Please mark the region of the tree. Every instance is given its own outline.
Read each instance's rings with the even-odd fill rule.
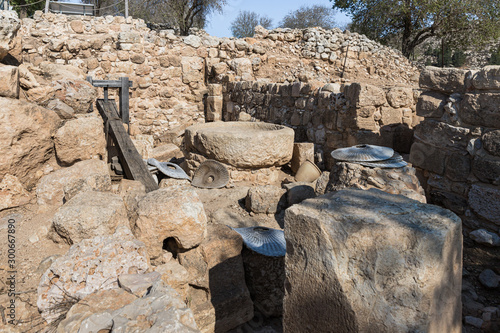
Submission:
[[[257,13],[249,11],[240,11],[238,15],[235,19],[231,24],[231,29],[233,36],[239,38],[248,37],[252,37],[254,34],[254,29],[258,24],[267,29],[270,29],[272,25],[272,19],[266,16],[259,16]]]
[[[408,57],[413,53],[415,47],[431,37],[445,40],[447,44],[455,47],[469,45],[478,45],[500,36],[500,27],[498,23],[500,18],[500,0],[330,0],[334,6],[352,17],[352,29],[382,43],[388,44],[391,40],[396,41],[403,54]]]
[[[18,14],[21,19],[24,18],[32,16],[36,10],[42,10],[45,6],[45,1],[35,0],[11,0],[10,3],[13,7],[13,8]]]
[[[331,8],[326,6],[320,5],[315,5],[311,6],[302,6],[297,10],[289,12],[282,20],[278,26],[285,28],[302,29],[310,27],[321,27],[327,29],[331,29],[335,26],[335,22],[333,18],[335,11]]]

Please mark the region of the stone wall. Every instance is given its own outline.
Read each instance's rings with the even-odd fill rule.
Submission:
[[[241,120],[263,121],[286,125],[295,129],[297,142],[315,142],[316,162],[329,170],[334,164],[329,152],[337,148],[365,143],[389,146],[402,153],[409,153],[413,135],[411,130],[422,119],[415,114],[415,105],[419,92],[410,86],[379,87],[363,83],[330,83],[322,85],[298,82],[281,84],[277,83],[264,83],[257,81],[243,81],[226,83],[223,95],[222,119],[226,121]],[[212,110],[216,107],[208,107]]]
[[[466,235],[479,228],[498,233],[500,228],[500,66],[488,66],[478,71],[468,71],[456,69],[443,69],[428,67],[420,75],[420,87],[425,90],[419,97],[416,113],[426,119],[415,130],[415,141],[411,150],[410,160],[414,165],[422,170],[421,176],[430,202],[443,206],[453,211],[462,218]]]
[[[384,85],[388,84],[410,86],[416,83],[417,69],[398,52],[369,40],[364,36],[337,29],[325,30],[317,28],[301,30],[279,29],[272,30],[258,29],[254,38],[237,39],[214,37],[201,33],[184,37],[176,36],[173,30],[151,31],[141,19],[118,17],[86,17],[36,12],[33,18],[23,19],[17,43],[12,55],[35,71],[44,62],[73,65],[95,79],[115,79],[127,75],[133,83],[130,100],[132,134],[152,135],[156,144],[169,138],[191,124],[204,121],[205,101],[208,93],[207,83],[225,83],[241,80],[286,83],[297,81],[323,84],[340,80],[340,75],[344,71],[344,80]]]

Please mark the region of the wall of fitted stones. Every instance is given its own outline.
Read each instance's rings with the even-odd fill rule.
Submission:
[[[333,161],[329,153],[337,148],[363,143],[376,144],[392,147],[402,153],[409,153],[413,135],[413,126],[420,121],[415,112],[415,103],[419,93],[410,87],[392,87],[382,88],[372,85],[361,83],[344,84],[332,83],[317,87],[299,82],[289,84],[265,83],[254,81],[243,81],[239,82],[230,82],[224,86],[222,116],[224,121],[247,120],[257,120],[286,125],[295,129],[297,142],[315,142],[316,162],[327,169],[331,169]]]
[[[122,17],[85,17],[36,12],[33,18],[23,19],[19,35],[21,39],[20,59],[37,67],[43,61],[76,66],[95,79],[116,79],[121,76],[128,76],[133,83],[130,100],[132,133],[153,135],[156,142],[170,131],[177,131],[195,122],[203,122],[206,112],[204,102],[209,97],[206,83],[224,83],[242,80],[287,83],[296,81],[329,83],[340,80],[340,75],[344,70],[344,81],[357,79],[408,86],[415,85],[418,70],[398,52],[369,40],[365,36],[338,30],[324,30],[319,28],[300,30],[280,29],[270,30],[260,29],[253,38],[238,39],[232,38],[219,38],[202,34],[183,37],[175,35],[172,30],[151,31],[142,20]],[[345,71],[343,66],[347,56]]]
[[[488,66],[478,71],[468,71],[456,69],[443,69],[428,67],[420,75],[420,87],[425,90],[420,96],[417,105],[416,113],[426,119],[415,128],[415,142],[411,150],[410,160],[414,165],[422,170],[422,179],[426,182],[427,192],[430,202],[441,205],[457,213],[463,220],[464,230],[468,232],[481,228],[498,233],[500,229],[500,66]]]

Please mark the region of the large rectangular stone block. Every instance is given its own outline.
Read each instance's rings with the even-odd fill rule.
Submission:
[[[465,91],[465,79],[467,71],[459,69],[451,68],[445,68],[431,67],[427,67],[421,72],[419,80],[419,84],[421,88],[444,92],[447,93],[459,93]]]
[[[500,66],[485,66],[485,67],[471,75],[470,79],[467,80],[472,89],[485,90],[500,90]]]
[[[348,101],[350,101],[351,105],[359,107],[364,106],[378,106],[382,105],[386,103],[386,95],[384,90],[378,87],[372,85],[366,84],[357,83],[353,83],[345,88],[345,94]]]
[[[442,175],[444,171],[446,155],[446,152],[439,148],[429,145],[421,143],[414,143],[411,148],[410,155],[410,161],[413,165],[422,169],[430,171],[437,174]]]
[[[433,205],[422,204],[414,200],[372,189],[368,191],[356,190],[345,190],[321,196],[290,207],[285,214],[285,235],[287,246],[285,265],[284,331],[289,333],[318,332],[379,332],[390,333],[403,332],[456,333],[461,332],[462,233],[460,219],[450,211]]]
[[[465,94],[460,104],[459,118],[465,122],[465,123],[476,126],[483,126],[491,128],[500,128],[500,93],[468,93],[470,94]]]
[[[20,97],[19,96],[19,74],[18,67],[14,66],[2,65],[0,64],[0,97],[16,98]]]
[[[430,118],[442,118],[444,111],[444,106],[447,100],[447,96],[441,93],[433,91],[429,91],[421,94],[419,97],[416,107],[416,114],[423,117]]]

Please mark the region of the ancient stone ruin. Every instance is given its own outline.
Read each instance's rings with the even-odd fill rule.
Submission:
[[[399,53],[353,32],[315,28],[301,30],[257,28],[253,39],[217,38],[202,32],[181,38],[171,30],[150,31],[143,20],[133,18],[77,16],[36,12],[33,17],[19,20],[14,12],[0,11],[0,198],[0,330],[8,332],[470,332],[498,332],[500,328],[500,219],[500,66],[490,66],[477,70],[446,68],[418,68]],[[338,148],[374,146],[389,153],[382,159],[339,159]],[[125,90],[102,88],[127,81],[128,99]]]

